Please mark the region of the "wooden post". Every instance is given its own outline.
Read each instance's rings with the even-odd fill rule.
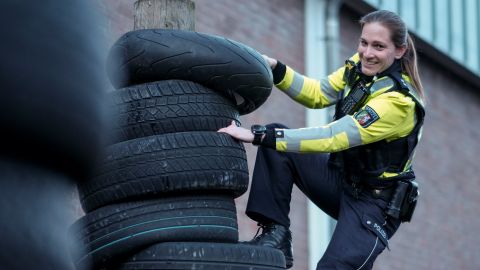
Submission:
[[[137,0],[134,5],[135,9],[134,22],[134,30],[145,29],[177,29],[195,31],[195,14],[194,16],[195,5],[192,0]]]

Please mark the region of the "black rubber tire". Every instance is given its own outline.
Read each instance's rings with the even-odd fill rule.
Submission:
[[[192,131],[215,131],[230,124],[234,120],[240,126],[239,114],[232,102],[215,92],[198,84],[188,81],[170,80],[132,86],[114,91],[109,96],[113,104],[111,111],[116,119],[111,142],[117,142],[155,135],[170,133]]]
[[[108,81],[104,76],[104,61],[107,52],[105,39],[100,22],[91,1],[72,1],[67,5],[59,5],[57,0],[32,1],[2,0],[0,6],[0,16],[4,25],[8,23],[15,27],[2,27],[0,31],[2,59],[0,63],[0,71],[2,84],[0,94],[0,118],[2,138],[0,145],[0,150],[8,155],[30,160],[63,172],[80,180],[86,177],[93,167],[101,145],[103,125],[104,96]]]
[[[78,184],[80,200],[84,210],[89,212],[102,206],[109,204],[132,199],[163,196],[167,194],[183,194],[195,192],[223,192],[228,193],[235,197],[241,196],[247,189],[249,180],[247,159],[243,144],[224,133],[205,131],[207,132],[188,132],[159,135],[136,139],[115,144],[106,149],[106,158],[100,165],[96,177]]]
[[[271,69],[260,54],[253,49],[241,43],[221,37],[195,32],[179,30],[154,29],[130,31],[122,36],[112,47],[107,62],[107,72],[112,83],[116,88],[120,88],[131,85],[170,79],[177,79],[194,81],[221,93],[226,93],[231,96],[234,92],[244,99],[237,101],[237,108],[242,115],[253,111],[266,101],[272,90],[273,80]]]
[[[75,264],[82,269],[89,265],[93,265],[94,269],[107,268],[120,262],[124,261],[125,256],[130,256],[150,245],[161,242],[176,241],[238,242],[238,230],[234,200],[231,196],[207,195],[203,196],[168,198],[130,203],[109,205],[88,214],[73,224],[71,230],[77,242],[84,245],[87,252],[82,256],[75,258]]]
[[[0,269],[16,270],[35,269],[53,269],[72,270],[73,268],[69,252],[70,244],[72,240],[68,232],[68,227],[74,219],[70,204],[71,197],[67,194],[72,194],[74,190],[74,183],[64,175],[38,166],[21,162],[17,160],[6,160],[3,156],[0,160]]]
[[[178,270],[190,269],[201,270],[274,270],[285,269],[285,259],[283,254],[280,250],[267,247],[241,244],[209,243],[177,242],[164,243],[156,244],[136,254],[120,266],[119,270],[147,269]]]

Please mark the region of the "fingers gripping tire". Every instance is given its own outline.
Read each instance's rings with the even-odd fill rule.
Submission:
[[[222,37],[187,31],[160,29],[148,29],[129,32],[120,38],[111,48],[107,62],[107,71],[112,84],[117,88],[154,81],[173,79],[187,80],[196,82],[221,93],[225,93],[231,96],[235,94],[242,98],[237,99],[237,107],[241,115],[250,113],[266,101],[271,92],[273,81],[271,69],[260,54],[248,46]]]
[[[140,197],[152,197],[175,193],[176,194],[198,192],[227,192],[236,197],[241,195],[247,190],[248,182],[248,168],[245,151],[243,145],[225,133],[207,132],[192,132],[174,133],[147,137],[114,144],[106,149],[106,157],[98,169],[97,176],[78,185],[80,200],[85,211],[89,212],[104,205]]]
[[[123,270],[144,269],[162,269],[166,270],[195,269],[222,270],[226,269],[243,270],[276,270],[285,269],[285,259],[283,254],[280,250],[267,247],[242,244],[212,243],[207,243],[171,242],[169,243],[162,243],[154,245],[138,253],[126,261],[119,269]]]
[[[179,197],[110,205],[89,213],[72,225],[71,231],[76,240],[84,246],[85,253],[75,256],[75,262],[79,269],[87,268],[91,264],[96,269],[113,265],[124,260],[125,256],[130,256],[136,252],[156,243],[171,241],[191,241],[238,242],[238,230],[235,205],[232,196],[208,195],[198,196],[192,197]]]
[[[167,80],[133,86],[116,90],[108,94],[112,103],[110,110],[115,120],[110,142],[117,142],[160,134],[190,131],[215,131],[230,124],[233,120],[240,124],[238,111],[230,100],[207,88],[189,81],[173,80]]]

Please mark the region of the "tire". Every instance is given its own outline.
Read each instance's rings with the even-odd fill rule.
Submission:
[[[227,93],[230,97],[234,93],[242,97],[237,102],[237,107],[241,115],[250,113],[266,101],[272,90],[273,80],[271,69],[260,54],[251,48],[242,44],[222,37],[187,31],[161,29],[134,30],[125,34],[112,46],[107,61],[107,71],[112,84],[117,88],[154,81],[173,79],[187,80],[196,82],[221,93]]]
[[[90,264],[96,269],[111,266],[140,250],[156,243],[170,241],[193,241],[238,242],[238,230],[234,200],[230,196],[206,195],[202,196],[169,198],[146,201],[109,205],[88,214],[71,226],[72,233],[78,242],[83,244],[87,252],[82,256],[75,258],[76,265],[81,269]]]
[[[0,247],[0,268],[12,270],[39,269],[53,269],[74,270],[69,253],[70,244],[72,240],[68,234],[68,227],[75,218],[71,210],[70,194],[74,193],[74,182],[64,175],[39,166],[22,162],[18,160],[7,160],[3,156],[0,162],[0,232],[1,236]]]
[[[119,267],[120,270],[146,269],[179,270],[188,269],[201,270],[274,270],[285,269],[285,259],[283,254],[280,250],[266,247],[242,244],[204,243],[171,242],[169,243],[162,243],[154,245],[136,254]]]
[[[183,132],[145,137],[115,144],[107,148],[105,159],[98,169],[97,176],[78,185],[80,200],[85,211],[89,212],[102,206],[127,200],[142,198],[151,198],[173,194],[183,194],[203,192],[222,192],[230,194],[235,197],[242,195],[247,189],[249,180],[246,156],[243,145],[225,133],[213,132]]]
[[[106,48],[100,22],[93,6],[87,1],[72,1],[67,5],[58,5],[58,1],[48,0],[40,2],[28,1],[5,0],[0,3],[0,17],[6,22],[12,23],[16,27],[1,27],[0,34],[2,40],[0,47],[3,56],[0,65],[0,72],[2,76],[2,85],[0,93],[0,120],[2,132],[0,148],[4,154],[29,160],[65,173],[80,181],[88,176],[95,163],[95,159],[102,144],[104,97],[107,81],[104,77],[104,67],[103,60],[106,56]],[[25,14],[24,20],[18,14]]]
[[[117,90],[109,94],[110,100],[114,103],[111,110],[116,120],[111,142],[117,142],[155,135],[170,133],[192,131],[215,131],[230,124],[233,120],[240,126],[238,111],[231,101],[207,88],[189,81],[167,80],[133,86]]]

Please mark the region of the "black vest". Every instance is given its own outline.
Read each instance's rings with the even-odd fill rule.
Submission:
[[[378,75],[376,80],[369,86],[371,88],[375,86],[375,82],[382,77],[387,76],[393,81],[393,86],[388,91],[395,91],[400,92],[412,98],[416,105],[416,123],[412,131],[408,136],[389,142],[385,140],[365,145],[350,148],[330,155],[330,164],[343,169],[346,181],[352,183],[361,184],[365,184],[376,187],[384,187],[389,186],[395,182],[379,178],[386,171],[394,173],[398,173],[398,176],[387,178],[390,180],[411,179],[415,178],[414,173],[410,166],[414,151],[417,144],[424,118],[425,113],[423,105],[414,88],[402,78],[400,63],[397,59],[390,68]],[[352,89],[348,94],[354,93],[353,89],[361,84],[372,82],[373,77],[368,77],[359,72],[361,69],[360,64],[357,65],[350,60],[347,60],[344,79],[348,87]],[[345,115],[340,109],[346,97],[342,97],[336,106],[335,121]]]

